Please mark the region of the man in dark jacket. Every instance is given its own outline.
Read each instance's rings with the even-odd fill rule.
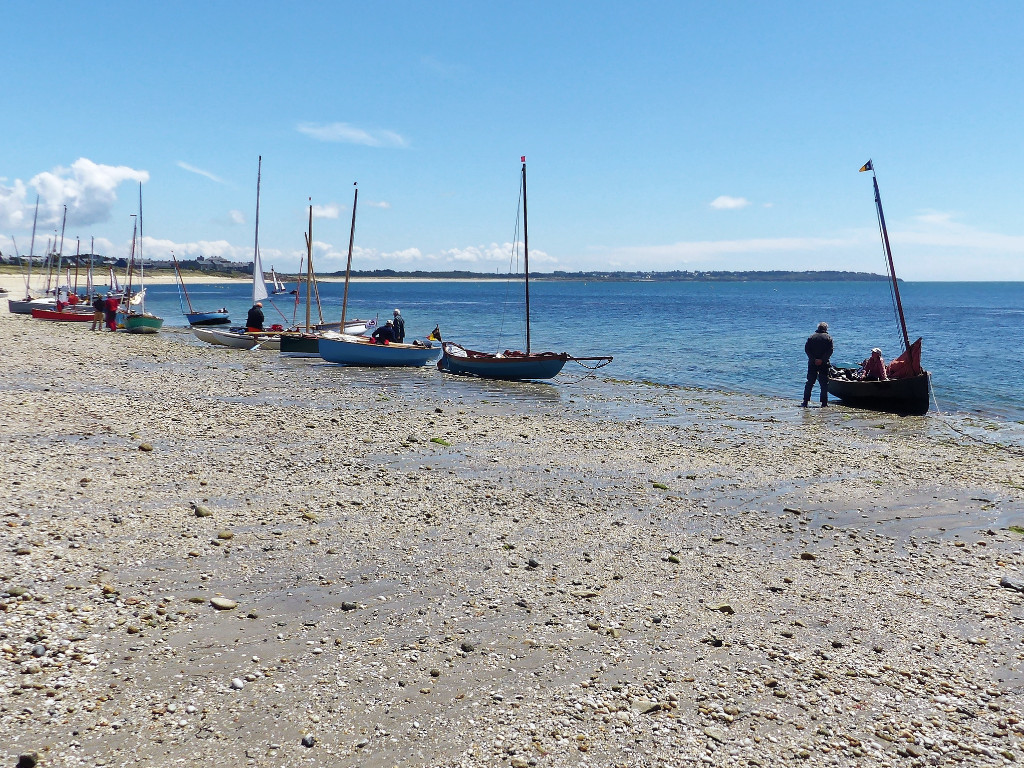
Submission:
[[[372,338],[376,343],[387,344],[394,342],[396,340],[392,321],[388,320],[385,325],[376,329],[372,334]]]
[[[802,406],[807,408],[815,381],[819,383],[821,407],[827,407],[829,362],[833,349],[833,339],[828,333],[828,323],[822,322],[818,324],[816,332],[809,336],[805,344],[805,352],[808,358],[807,380],[804,389]]]
[[[400,315],[400,310],[396,308],[394,312],[393,326],[395,338],[394,340],[398,343],[404,343],[405,333],[405,327],[404,318]]]
[[[246,325],[247,331],[263,331],[265,318],[262,309],[262,302],[256,302],[252,308],[248,311]]]

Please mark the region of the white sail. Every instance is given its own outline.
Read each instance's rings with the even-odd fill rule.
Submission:
[[[258,161],[257,193],[256,202],[255,233],[254,244],[253,275],[252,300],[253,304],[268,298],[268,292],[264,277],[258,244],[259,224],[260,187],[261,175],[261,155]]]

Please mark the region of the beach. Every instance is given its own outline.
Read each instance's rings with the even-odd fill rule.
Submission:
[[[6,763],[43,766],[200,764],[373,766],[1006,765],[1024,760],[1024,480],[1024,455],[1017,449],[962,436],[932,417],[899,417],[844,408],[798,410],[796,401],[565,375],[557,386],[452,380],[433,369],[362,371],[202,345],[183,329],[152,336],[102,333],[8,314],[0,309],[4,548],[0,557],[0,743]]]

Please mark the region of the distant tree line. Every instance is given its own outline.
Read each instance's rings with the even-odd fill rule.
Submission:
[[[556,271],[548,273],[531,273],[531,279],[543,280],[629,282],[641,281],[678,282],[804,281],[809,282],[834,281],[887,281],[890,277],[873,273],[823,270],[801,271],[771,270],[767,271],[586,271],[576,272]],[[411,279],[492,279],[507,276],[457,270],[453,271],[398,271],[389,269],[351,271],[352,277]],[[333,277],[344,277],[344,270],[329,274]],[[514,278],[523,278],[522,273],[510,275]]]

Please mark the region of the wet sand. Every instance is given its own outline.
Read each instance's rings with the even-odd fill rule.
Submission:
[[[146,338],[46,323],[0,311],[4,549],[0,555],[0,745],[9,764],[34,751],[41,765],[326,765],[351,766],[430,765],[1002,765],[1021,760],[1024,617],[1022,534],[1010,526],[1024,526],[1024,458],[1019,451],[965,439],[930,417],[904,418],[837,408],[801,410],[791,401],[599,380],[551,385],[489,383],[442,376],[435,369],[366,371],[201,345],[181,330]]]

